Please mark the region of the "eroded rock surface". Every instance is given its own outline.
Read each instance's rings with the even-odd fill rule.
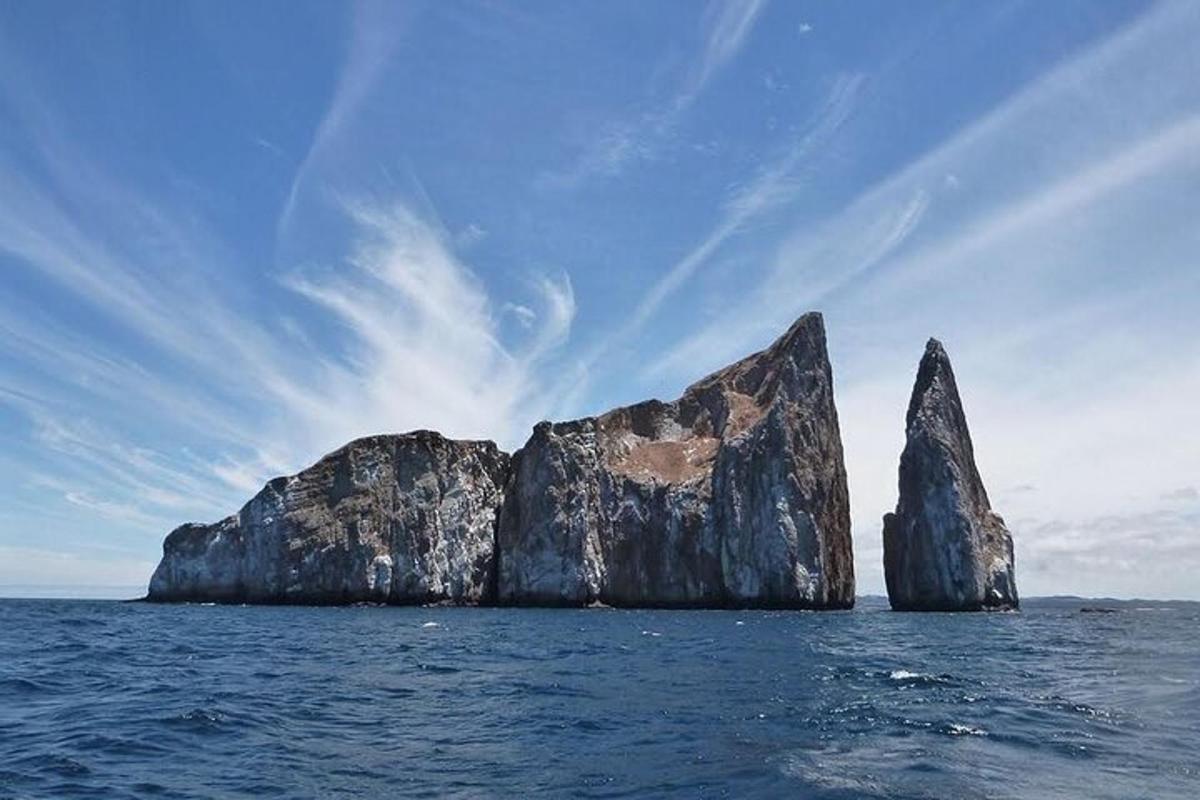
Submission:
[[[993,512],[974,460],[973,448],[949,358],[939,341],[931,338],[921,361],[906,418],[906,444],[901,457],[897,511],[884,516],[884,568],[890,603],[895,610],[942,611],[1017,608],[1018,602],[1014,571],[1012,539],[1001,517]]]
[[[476,603],[489,600],[493,591],[495,522],[508,470],[508,457],[491,442],[453,441],[427,430],[408,434],[369,437],[352,442],[295,476],[274,479],[238,513],[212,525],[183,525],[166,537],[163,558],[151,580],[149,598],[153,600],[193,600],[238,602],[340,603],[366,601],[396,603],[438,602]]]
[[[648,606],[731,606],[845,608],[853,605],[854,583],[846,477],[822,318],[808,313],[770,347],[693,384],[676,402],[650,401],[567,423],[539,423],[527,445],[515,455],[498,531],[498,599],[501,603]]]

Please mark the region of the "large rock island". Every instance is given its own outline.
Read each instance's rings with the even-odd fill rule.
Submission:
[[[920,364],[906,417],[906,442],[899,469],[899,499],[895,513],[885,515],[883,533],[885,579],[892,609],[912,611],[964,611],[1017,608],[1018,602],[1014,573],[1013,542],[1002,518],[993,511],[975,463],[973,448],[950,360],[940,342],[930,338]]]
[[[725,606],[845,608],[853,605],[854,583],[846,476],[822,318],[808,313],[770,347],[697,382],[673,403],[650,401],[576,421],[538,424],[529,443],[514,456],[513,472],[500,518],[498,541],[498,602],[521,604],[603,604],[633,606]]]
[[[771,347],[699,381],[673,403],[650,401],[579,421],[538,424],[530,440],[511,460],[491,442],[452,441],[427,431],[357,440],[293,477],[274,479],[237,514],[212,525],[183,525],[170,534],[150,585],[150,600],[329,604],[353,602],[560,605],[846,608],[854,603],[854,584],[846,478],[822,319],[808,313]]]

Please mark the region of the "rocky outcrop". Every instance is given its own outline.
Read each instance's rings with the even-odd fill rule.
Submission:
[[[263,603],[434,602],[576,605],[843,608],[853,605],[854,585],[846,478],[822,319],[809,313],[770,347],[694,384],[674,403],[650,401],[579,421],[538,424],[528,444],[511,459],[489,442],[454,442],[428,431],[357,440],[293,477],[274,479],[237,514],[212,525],[184,525],[167,536],[162,560],[151,581],[149,599]]]
[[[808,313],[770,347],[694,384],[675,402],[650,401],[576,421],[538,424],[528,444],[516,454],[498,527],[498,602],[514,604],[604,604],[628,606],[728,606],[847,608],[853,605],[854,585],[846,476],[822,318]]]
[[[1001,517],[993,512],[975,463],[973,449],[950,361],[940,342],[930,339],[921,362],[906,417],[906,445],[902,453],[899,474],[899,501],[895,512],[884,516],[884,569],[892,609],[918,611],[956,611],[1017,608],[1018,602],[1014,573],[1012,539]]]
[[[369,437],[352,442],[295,476],[274,479],[237,514],[212,525],[183,525],[166,537],[162,560],[151,579],[149,599],[237,602],[340,603],[364,601],[398,603],[445,602],[474,603],[488,600],[493,594],[495,521],[508,471],[508,456],[490,442],[452,441],[428,430],[408,434]]]

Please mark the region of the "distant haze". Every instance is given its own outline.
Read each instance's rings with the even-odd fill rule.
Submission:
[[[1200,599],[1200,23],[1200,3],[809,3],[751,2],[508,3],[2,4],[0,15],[0,594],[124,596],[145,586],[167,532],[183,520],[212,521],[236,510],[272,476],[296,471],[355,436],[425,427],[518,448],[537,419],[574,417],[654,396],[671,399],[701,375],[767,344],[805,310],[824,311],[847,458],[860,595],[882,593],[880,517],[894,505],[905,407],[925,338],[940,337],[954,363],[984,482],[1014,537],[1021,594]]]

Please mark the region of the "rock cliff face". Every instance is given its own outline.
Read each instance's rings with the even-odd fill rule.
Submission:
[[[906,418],[906,444],[900,460],[899,500],[895,513],[884,515],[884,568],[890,603],[894,610],[949,611],[1017,608],[1018,602],[1014,573],[1012,540],[1001,517],[993,512],[975,464],[973,449],[950,361],[940,342],[931,338],[921,362]]]
[[[514,604],[605,604],[631,606],[731,606],[843,608],[853,606],[854,584],[846,477],[822,319],[817,313],[803,316],[772,346],[694,384],[674,403],[650,401],[577,421],[539,424],[525,447],[516,454],[498,529],[498,602]]]
[[[433,432],[421,431],[403,435],[377,436],[354,441],[295,476],[273,480],[237,514],[212,525],[183,525],[166,537],[163,559],[151,579],[149,599],[248,602],[340,603],[362,601],[409,603],[442,601],[472,603],[488,600],[493,591],[495,520],[508,470],[508,457],[491,442],[450,441]]]

